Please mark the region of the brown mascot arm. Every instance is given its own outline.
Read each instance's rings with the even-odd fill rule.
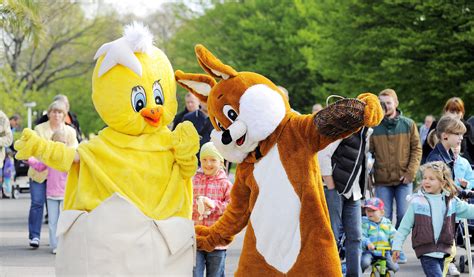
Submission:
[[[377,126],[383,118],[384,114],[377,96],[370,93],[363,93],[355,99],[346,99],[340,100],[328,106],[314,115],[302,116],[297,118],[297,123],[302,136],[307,139],[307,144],[310,148],[312,152],[316,152],[322,149],[335,140],[346,137],[355,132],[364,126],[369,127]]]
[[[231,192],[231,200],[225,211],[218,221],[209,227],[203,226],[196,226],[195,229],[198,249],[209,252],[214,250],[216,246],[223,246],[228,244],[233,240],[233,236],[237,234],[247,225],[250,214],[249,209],[250,190],[246,185],[242,183],[239,177],[239,171],[237,171],[237,178]]]

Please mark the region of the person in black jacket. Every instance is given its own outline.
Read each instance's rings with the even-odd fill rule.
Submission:
[[[465,112],[464,104],[463,100],[457,97],[453,97],[448,99],[443,109],[443,114],[444,116],[448,115],[461,120],[466,127],[466,131],[463,137],[461,145],[461,155],[468,160],[471,165],[474,165],[474,132],[473,127],[468,121],[464,121],[463,119]],[[430,153],[434,147],[429,144],[427,139],[424,143],[422,147],[422,157],[421,164],[427,163],[427,158]],[[427,137],[436,135],[436,128],[438,121],[432,123]]]
[[[342,228],[346,236],[345,244],[346,252],[346,276],[362,276],[361,263],[360,243],[362,238],[361,229],[361,201],[364,197],[368,181],[367,158],[369,139],[372,130],[365,127],[345,139],[335,141],[319,152],[318,153],[321,174],[325,185],[325,194],[328,207],[331,225],[333,233],[338,242],[341,236],[340,229]]]
[[[184,121],[184,116],[189,113],[197,111],[200,107],[200,103],[198,98],[191,93],[187,93],[185,96],[185,109],[181,112],[176,115],[173,121],[173,122],[171,130],[175,130],[176,126],[180,123]]]

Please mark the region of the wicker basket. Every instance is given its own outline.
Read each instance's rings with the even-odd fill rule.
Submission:
[[[315,115],[314,121],[320,133],[325,136],[333,137],[337,137],[346,132],[351,130],[355,130],[358,128],[363,126],[364,122],[364,112],[366,104],[358,99],[350,98],[344,98],[329,105]]]

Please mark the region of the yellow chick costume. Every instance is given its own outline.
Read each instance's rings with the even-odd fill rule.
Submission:
[[[138,24],[125,27],[124,37],[103,45],[96,54],[97,62],[93,75],[93,90],[92,97],[96,110],[108,126],[89,142],[80,144],[77,153],[61,144],[42,140],[29,130],[25,131],[16,146],[19,158],[36,156],[49,165],[60,170],[70,170],[66,188],[64,211],[59,220],[57,233],[59,240],[56,262],[56,275],[173,275],[191,276],[194,259],[195,243],[192,217],[192,184],[190,179],[197,167],[196,153],[199,146],[197,133],[190,122],[180,124],[173,133],[166,127],[173,119],[177,109],[175,80],[173,70],[165,54],[152,45],[149,30]]]

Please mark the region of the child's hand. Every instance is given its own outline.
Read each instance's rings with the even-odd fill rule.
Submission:
[[[400,252],[399,250],[396,250],[392,251],[392,261],[396,263],[398,262],[400,256]]]
[[[462,178],[458,178],[458,180],[460,184],[460,186],[464,189],[466,189],[469,183],[468,182],[468,181]]]
[[[213,210],[215,207],[215,201],[207,197],[204,197],[204,203],[208,209],[209,208],[211,210]]]
[[[375,250],[375,245],[371,243],[370,242],[367,246],[368,250],[372,250],[371,251]]]

